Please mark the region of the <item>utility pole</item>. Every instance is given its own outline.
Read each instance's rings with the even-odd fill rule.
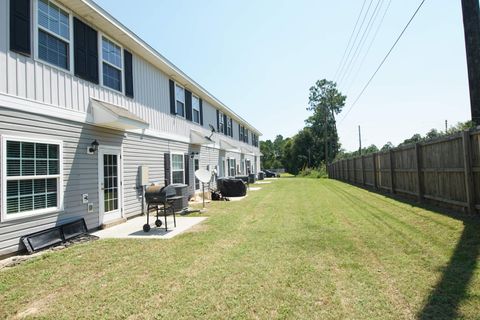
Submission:
[[[325,118],[324,126],[325,124],[324,137],[325,157],[325,165],[328,165],[328,126],[327,122],[328,118],[328,107],[325,107],[325,112],[324,110],[325,116],[324,120]]]
[[[462,4],[463,20],[468,71],[471,111],[472,120],[476,126],[480,124],[480,17],[479,0],[461,0]]]
[[[362,155],[362,146],[361,131],[361,127],[359,124],[358,128],[359,142],[359,154]]]
[[[445,133],[449,132],[448,131],[448,120],[445,120]]]

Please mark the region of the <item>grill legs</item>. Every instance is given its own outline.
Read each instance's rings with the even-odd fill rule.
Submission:
[[[158,205],[148,205],[147,208],[147,223],[143,225],[143,230],[144,232],[148,232],[152,229],[151,228],[149,221],[150,210],[155,207],[156,213],[156,217],[155,226],[157,227],[161,227],[163,223],[162,222],[159,218],[160,218],[160,211],[161,211]],[[168,210],[171,210],[174,220],[174,227],[176,227],[176,219],[175,210],[172,204],[170,203],[166,203],[163,207],[163,212],[165,224],[165,231],[168,231],[167,218],[168,214]]]

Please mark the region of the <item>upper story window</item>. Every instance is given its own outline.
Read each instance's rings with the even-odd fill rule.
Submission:
[[[258,147],[258,137],[257,135],[252,133],[252,145],[256,147]]]
[[[181,116],[184,117],[185,117],[185,92],[184,88],[176,84],[175,89],[176,109],[176,114]]]
[[[230,119],[227,119],[227,134],[228,136],[232,136],[233,132],[232,130],[233,128],[232,129],[233,125],[233,121],[232,118],[228,118]]]
[[[103,36],[102,39],[102,61],[103,81],[103,85],[115,90],[122,92],[122,74],[123,70],[122,65],[122,51],[121,47]]]
[[[194,96],[192,96],[192,118],[193,122],[198,123],[200,123],[200,101],[198,97]]]
[[[46,62],[64,69],[69,70],[70,48],[70,15],[50,1],[46,0],[38,0],[38,15],[37,19],[38,33],[38,57]]]
[[[219,131],[223,133],[225,133],[224,127],[225,125],[224,118],[224,114],[221,112],[219,112]]]
[[[243,126],[239,126],[239,139],[240,141],[244,141],[244,132],[245,128]]]
[[[2,205],[4,214],[2,218],[7,219],[19,218],[39,213],[44,213],[60,209],[61,205],[61,178],[62,174],[61,169],[61,146],[60,142],[49,142],[31,141],[26,139],[6,138],[2,146],[6,171],[1,174],[5,184],[2,188]]]

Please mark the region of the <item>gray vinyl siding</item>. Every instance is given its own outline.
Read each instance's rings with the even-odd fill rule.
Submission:
[[[177,152],[186,154],[188,151],[188,144],[133,134],[128,134],[128,138],[124,140],[123,149],[123,158],[124,182],[123,186],[124,196],[124,211],[125,217],[131,217],[141,213],[142,205],[142,193],[140,184],[139,167],[144,165],[149,167],[149,183],[164,185],[165,180],[164,169],[164,153]]]
[[[169,152],[189,154],[193,151],[199,152],[200,167],[213,169],[219,166],[220,157],[236,159],[240,165],[241,153],[218,150],[220,137],[239,147],[247,145],[239,141],[238,122],[233,120],[233,138],[217,133],[212,137],[216,142],[214,148],[189,145],[185,143],[166,139],[166,134],[174,135],[187,141],[193,128],[209,136],[209,126],[217,127],[216,108],[211,103],[216,104],[215,100],[203,101],[203,127],[199,125],[170,114],[169,89],[169,76],[133,53],[133,69],[134,99],[129,98],[121,93],[77,78],[72,73],[52,67],[40,61],[9,51],[8,0],[0,0],[0,98],[13,97],[19,100],[11,105],[0,105],[0,135],[6,135],[63,141],[64,211],[21,219],[8,221],[0,221],[0,255],[19,250],[19,238],[23,235],[42,230],[81,217],[85,218],[88,228],[97,228],[99,223],[98,184],[98,154],[88,155],[86,150],[93,140],[97,139],[101,146],[122,146],[123,154],[123,213],[127,218],[141,213],[142,198],[138,183],[139,176],[138,169],[140,165],[148,165],[151,183],[164,184],[164,153]],[[149,123],[148,135],[113,130],[84,123],[61,119],[74,113],[80,119],[91,113],[90,102],[92,98],[122,106]],[[31,105],[32,101],[39,102],[41,106],[52,110],[57,118],[42,116],[39,111],[34,114],[19,111],[18,106]],[[90,202],[94,203],[94,213],[87,213],[87,206],[80,201],[82,193],[88,193]],[[193,161],[189,156],[190,180],[190,194],[194,191],[194,170]],[[36,44],[32,44],[32,57],[35,48]],[[257,157],[257,170],[261,169]]]
[[[41,139],[59,140],[63,143],[64,211],[14,220],[0,222],[0,256],[21,249],[19,238],[24,235],[43,230],[74,219],[85,218],[88,228],[92,229],[99,226],[98,179],[98,153],[89,156],[86,151],[91,142],[96,139],[100,144],[100,148],[104,146],[123,147],[123,210],[125,218],[141,214],[142,201],[138,170],[139,166],[146,164],[149,168],[149,182],[163,185],[165,179],[164,174],[164,153],[173,152],[188,153],[188,144],[123,132],[70,121],[56,119],[48,117],[15,111],[0,106],[0,135]],[[82,193],[88,193],[90,202],[94,204],[94,212],[88,214],[86,205],[82,203],[81,198]],[[193,185],[193,172],[190,185]]]
[[[97,155],[86,155],[87,146],[96,138],[106,145],[121,146],[123,134],[88,125],[82,126],[75,123],[62,120],[48,119],[44,117],[25,113],[21,113],[0,107],[0,135],[9,135],[19,137],[27,137],[39,139],[49,139],[62,140],[63,146],[64,212],[56,213],[0,222],[0,255],[19,250],[19,238],[23,235],[46,229],[76,218],[85,218],[88,228],[94,228],[99,225],[98,188],[98,160]],[[88,193],[90,202],[94,203],[94,213],[87,213],[87,206],[82,204],[81,197],[82,193]]]

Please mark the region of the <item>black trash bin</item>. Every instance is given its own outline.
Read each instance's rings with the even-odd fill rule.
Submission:
[[[264,172],[262,171],[261,170],[258,174],[258,180],[264,180],[265,176]]]
[[[239,179],[246,183],[249,183],[249,176],[245,175],[239,175],[235,176],[235,179]]]
[[[249,184],[254,184],[256,180],[256,175],[252,173],[250,175],[249,173],[248,180]]]

